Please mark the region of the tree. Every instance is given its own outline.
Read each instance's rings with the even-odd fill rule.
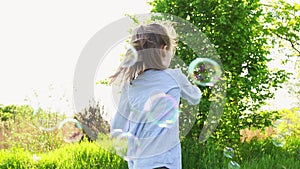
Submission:
[[[288,79],[288,74],[283,70],[270,70],[266,64],[272,59],[269,57],[271,45],[268,42],[270,34],[266,35],[266,30],[261,21],[265,16],[262,6],[259,0],[236,0],[232,1],[222,0],[155,0],[150,3],[153,7],[152,12],[171,14],[185,19],[199,28],[210,40],[214,45],[216,50],[220,56],[225,71],[224,73],[227,84],[226,89],[227,97],[223,115],[217,129],[211,138],[221,144],[228,144],[232,145],[240,141],[240,130],[246,127],[264,128],[266,126],[271,125],[272,120],[278,118],[277,113],[269,112],[253,113],[265,104],[266,100],[274,97],[274,91],[269,89],[276,89],[280,88],[282,83]],[[202,128],[203,124],[208,112],[209,98],[211,89],[207,87],[200,87],[204,94],[200,105],[197,125],[195,125],[191,135],[198,136]],[[183,59],[187,65],[199,56],[195,56],[192,51],[187,49],[183,43],[179,43],[177,55]],[[180,37],[182,32],[177,32]]]
[[[261,24],[263,24],[266,36],[271,37],[273,45],[277,43],[280,47],[284,47],[286,51],[288,47],[291,48],[292,52],[289,56],[295,56],[300,57],[300,39],[299,35],[300,31],[300,4],[295,2],[293,3],[289,3],[283,0],[278,0],[274,1],[268,1],[262,4],[262,8],[264,12],[264,16],[261,21]]]
[[[300,36],[299,38],[300,30],[300,3],[292,2],[281,0],[262,2],[262,8],[264,12],[264,16],[261,20],[261,23],[264,27],[265,36],[270,37],[272,46],[276,49],[273,49],[281,56],[282,60],[281,59],[282,64],[290,63],[294,65],[290,72],[291,76],[289,81],[285,83],[292,97],[297,98],[298,102],[295,106],[299,106],[300,98],[300,81],[299,83],[300,73],[299,61],[300,53]]]

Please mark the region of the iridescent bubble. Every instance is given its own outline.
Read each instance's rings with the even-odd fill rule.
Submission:
[[[138,53],[135,48],[131,45],[126,45],[125,49],[126,51],[126,52],[123,59],[122,63],[122,67],[124,67],[124,68],[133,66],[137,61],[138,59]]]
[[[230,161],[228,164],[228,169],[240,169],[240,165],[236,162],[234,161]]]
[[[283,147],[284,146],[286,142],[284,137],[281,135],[274,135],[273,137],[272,135],[272,140],[273,144],[277,147]]]
[[[197,84],[203,86],[214,86],[217,81],[219,81],[221,76],[222,72],[221,68],[218,63],[211,59],[207,58],[198,58],[193,61],[190,64],[188,68],[189,77]]]
[[[144,111],[146,112],[147,116],[147,120],[148,122],[157,124],[160,127],[169,128],[173,126],[178,120],[179,112],[179,110],[177,102],[172,96],[168,95],[163,92],[157,91],[157,92],[150,96],[148,100],[146,102],[144,106]]]
[[[224,156],[228,158],[232,159],[234,155],[234,149],[230,147],[225,147],[223,151]]]
[[[73,118],[67,118],[65,119],[59,123],[58,128],[59,129],[61,130],[64,141],[70,143],[77,142],[81,140],[83,136],[83,132],[82,127],[80,123],[80,122]]]
[[[28,103],[29,106],[30,104],[33,108],[32,116],[33,116],[33,125],[40,129],[40,130],[47,131],[51,131],[57,128],[58,123],[62,120],[66,111],[62,111],[65,110],[70,111],[69,108],[68,100],[65,100],[66,96],[67,97],[66,93],[66,89],[61,86],[58,86],[51,84],[47,87],[49,88],[34,89],[32,94],[28,95],[26,99]]]
[[[114,147],[115,151],[115,153],[124,159],[128,161],[130,158],[128,151],[134,151],[134,149],[138,147],[139,142],[138,138],[134,136],[134,135],[129,132],[125,132],[120,129],[116,129],[111,132],[112,146]],[[130,143],[130,150],[128,150],[128,147]]]

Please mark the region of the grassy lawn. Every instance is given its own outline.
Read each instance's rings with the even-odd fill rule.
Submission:
[[[41,131],[34,122],[34,118],[29,115],[31,111],[26,107],[15,108],[14,112],[18,111],[22,112],[21,116],[7,116],[7,119],[0,121],[0,169],[67,169],[80,168],[127,169],[127,162],[108,149],[109,142],[105,142],[106,135],[94,142],[89,142],[85,140],[79,143],[66,143],[62,137],[63,131],[58,130],[48,131]],[[182,140],[182,159],[183,169],[214,169],[237,168],[239,167],[227,166],[230,164],[239,164],[240,168],[245,169],[300,169],[300,136],[295,132],[289,136],[285,136],[284,140],[280,140],[282,144],[273,141],[271,137],[274,131],[268,127],[263,135],[260,131],[246,130],[239,132],[242,136],[239,144],[235,145],[217,145],[209,139],[207,142],[201,144],[196,140],[186,138]],[[224,155],[224,147],[233,147],[232,158],[229,158]]]

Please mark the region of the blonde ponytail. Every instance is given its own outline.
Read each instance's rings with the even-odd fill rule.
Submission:
[[[168,68],[164,66],[161,59],[162,55],[161,51],[161,47],[166,45],[168,50],[175,50],[176,44],[176,34],[174,30],[170,25],[166,26],[162,24],[154,23],[146,25],[142,25],[134,30],[130,42],[131,47],[126,51],[124,60],[122,61],[115,74],[110,76],[111,80],[110,83],[116,82],[117,77],[119,79],[121,84],[129,82],[130,84],[138,75],[142,73],[147,69],[164,69]],[[131,62],[135,63],[127,65]]]

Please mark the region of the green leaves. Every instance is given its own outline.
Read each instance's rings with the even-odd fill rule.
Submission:
[[[261,19],[260,23],[264,25],[264,31],[266,35],[273,39],[276,39],[276,43],[274,40],[272,45],[278,44],[281,46],[286,48],[288,46],[294,53],[290,56],[295,56],[300,57],[300,40],[299,36],[300,32],[300,4],[295,2],[296,3],[289,3],[283,0],[277,0],[272,3],[268,3],[262,4],[261,8],[264,15]]]
[[[229,142],[239,142],[239,130],[250,126],[254,127],[261,128],[271,125],[271,116],[272,112],[264,113],[257,111],[267,100],[274,97],[274,92],[278,88],[280,88],[282,83],[288,80],[289,75],[283,70],[270,70],[266,64],[272,59],[269,57],[271,45],[270,38],[277,34],[292,42],[297,42],[297,30],[299,36],[299,22],[296,16],[298,5],[292,6],[280,1],[280,3],[269,6],[262,5],[259,0],[238,0],[234,1],[218,0],[167,0],[165,1],[157,0],[152,1],[153,12],[168,13],[185,19],[199,28],[208,38],[214,45],[217,52],[221,58],[225,74],[227,85],[226,89],[227,97],[223,114],[222,119],[213,137],[215,141],[220,143]],[[199,107],[199,116],[197,124],[193,131],[193,136],[199,134],[209,110],[210,101],[209,103],[210,89],[201,87],[204,94]],[[201,56],[196,56],[194,51],[188,48],[184,42],[179,42],[177,54],[187,65],[196,58]],[[248,115],[247,118],[240,118],[246,110],[251,111],[253,115]],[[188,37],[193,39],[193,43],[200,43],[199,37]],[[272,11],[265,10],[270,7],[278,9],[280,5],[285,5],[280,7],[281,11],[276,10]],[[182,36],[181,32],[177,32],[179,36]],[[282,24],[282,20],[287,22]]]

